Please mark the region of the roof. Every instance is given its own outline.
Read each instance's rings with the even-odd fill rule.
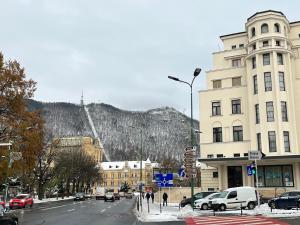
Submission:
[[[127,163],[129,169],[140,169],[140,163],[141,161],[117,161],[115,162],[102,162],[101,165],[102,169],[105,170],[120,170],[124,168]],[[153,168],[153,165],[155,165],[158,163],[151,163],[151,161],[149,160],[145,161],[142,161],[142,165],[142,169],[144,169],[146,164],[150,164]]]
[[[285,15],[280,11],[270,10],[267,10],[263,11],[257,12],[248,18],[247,21],[248,21],[256,16],[260,14],[272,12],[274,13],[278,13],[285,17]]]
[[[244,32],[241,32],[233,33],[225,35],[221,35],[220,38],[221,39],[225,37],[234,36],[244,34],[246,34],[245,30]]]

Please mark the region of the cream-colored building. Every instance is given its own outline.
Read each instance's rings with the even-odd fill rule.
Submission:
[[[206,73],[207,90],[200,91],[200,96],[201,154],[200,161],[218,169],[219,188],[220,190],[230,187],[239,186],[254,185],[253,176],[247,176],[247,166],[252,162],[248,160],[248,150],[260,150],[266,155],[265,159],[258,161],[258,174],[260,191],[267,195],[274,195],[277,190],[300,189],[300,130],[300,101],[296,99],[300,96],[300,22],[289,22],[285,15],[281,12],[269,10],[269,11],[258,12],[248,18],[245,24],[245,31],[221,36],[225,50],[213,53],[213,68]]]
[[[104,187],[108,189],[114,189],[115,193],[120,189],[121,185],[126,182],[132,189],[139,190],[138,186],[141,180],[145,186],[152,186],[153,174],[153,169],[159,166],[157,163],[152,163],[148,158],[146,161],[142,161],[142,170],[140,170],[140,161],[130,161],[108,162],[102,162],[100,165],[100,186]],[[140,171],[142,171],[142,177],[140,180]]]

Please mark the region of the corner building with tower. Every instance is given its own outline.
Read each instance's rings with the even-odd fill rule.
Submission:
[[[202,132],[200,141],[201,153],[199,161],[218,169],[218,189],[223,190],[227,188],[241,186],[255,186],[254,177],[247,174],[247,166],[252,163],[248,159],[248,151],[253,150],[261,151],[267,156],[263,159],[257,161],[258,167],[258,181],[259,191],[265,196],[272,196],[281,192],[300,188],[300,21],[290,23],[282,12],[270,10],[256,13],[247,19],[245,26],[245,31],[221,36],[224,47],[223,51],[213,53],[213,68],[206,73],[207,89],[199,92],[200,98],[200,128]]]

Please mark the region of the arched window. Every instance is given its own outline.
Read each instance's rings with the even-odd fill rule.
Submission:
[[[257,34],[256,33],[254,26],[251,30],[251,37],[253,37]]]
[[[261,33],[268,33],[269,32],[268,25],[269,24],[262,24],[261,29]]]
[[[275,23],[274,26],[274,31],[279,33],[280,31],[280,25],[277,23]]]

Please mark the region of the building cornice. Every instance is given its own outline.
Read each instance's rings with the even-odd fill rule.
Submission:
[[[200,158],[199,157],[198,162],[218,162],[233,161],[244,160],[248,161],[248,157],[223,157],[221,158]],[[259,161],[270,160],[274,160],[291,159],[300,159],[300,155],[299,154],[297,155],[288,155],[270,156],[266,156],[261,160]]]
[[[220,38],[222,40],[229,39],[233,37],[238,37],[247,36],[247,33],[244,31],[242,32],[233,33],[225,35],[221,35]]]

